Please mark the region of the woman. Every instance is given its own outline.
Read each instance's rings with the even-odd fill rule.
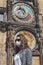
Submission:
[[[14,43],[15,48],[14,49],[15,53],[14,57],[14,61],[13,65],[32,65],[32,53],[30,48],[28,47],[26,37],[25,39],[24,35],[20,34],[19,36],[18,34]]]

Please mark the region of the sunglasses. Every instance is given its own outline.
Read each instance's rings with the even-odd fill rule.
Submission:
[[[18,41],[22,41],[20,39],[16,39],[15,42]]]

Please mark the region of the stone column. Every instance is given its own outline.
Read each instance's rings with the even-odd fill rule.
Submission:
[[[5,49],[6,43],[6,32],[2,33],[1,31],[0,34],[0,65],[6,65],[6,53]]]

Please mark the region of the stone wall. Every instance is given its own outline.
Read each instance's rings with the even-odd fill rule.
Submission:
[[[39,18],[39,23],[41,27],[42,32],[41,35],[43,38],[43,0],[38,0],[39,6],[39,15],[40,13]]]
[[[6,65],[6,54],[5,49],[6,37],[6,32],[4,33],[0,32],[0,65]]]
[[[0,0],[0,7],[6,7],[6,3],[8,3],[6,1],[8,0]]]

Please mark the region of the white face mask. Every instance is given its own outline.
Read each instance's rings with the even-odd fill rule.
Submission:
[[[19,47],[21,45],[21,41],[16,41],[15,45]]]

